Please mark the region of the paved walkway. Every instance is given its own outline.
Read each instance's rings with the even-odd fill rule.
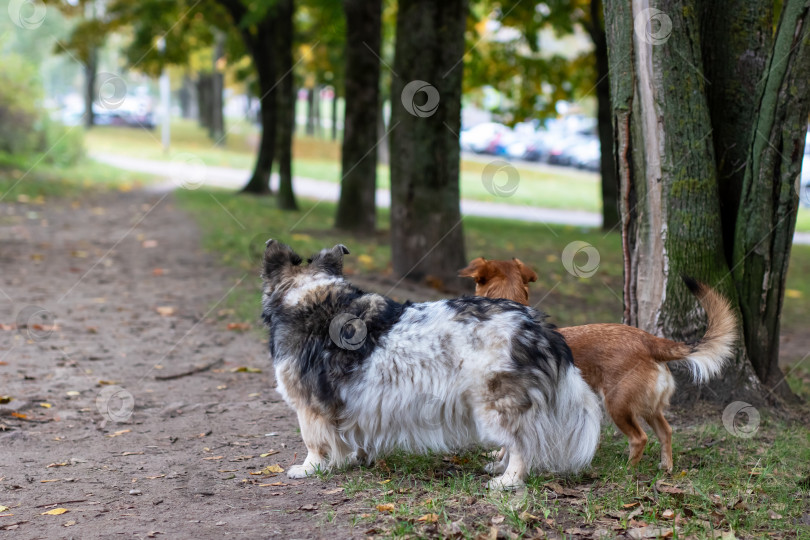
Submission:
[[[188,161],[168,161],[150,160],[107,154],[90,154],[97,161],[122,169],[167,177],[178,187],[186,186],[197,187],[203,185],[232,189],[240,189],[246,182],[250,174],[249,170],[224,167],[206,166],[192,158]],[[504,203],[463,199],[461,203],[461,210],[463,215],[543,223],[593,227],[601,227],[601,215],[593,212],[542,208]],[[300,197],[337,202],[339,195],[339,184],[295,176],[293,182],[296,195]],[[386,189],[378,189],[376,195],[377,205],[385,208],[390,207],[390,192]],[[810,245],[810,233],[796,232],[793,243]],[[271,186],[276,190],[279,178],[274,174],[271,180]]]

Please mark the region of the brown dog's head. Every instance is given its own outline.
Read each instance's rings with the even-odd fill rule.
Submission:
[[[459,271],[459,276],[473,278],[476,283],[476,295],[492,298],[504,298],[528,305],[529,292],[527,283],[536,281],[538,277],[534,271],[516,258],[509,260],[488,260],[480,257],[471,261],[467,267]]]

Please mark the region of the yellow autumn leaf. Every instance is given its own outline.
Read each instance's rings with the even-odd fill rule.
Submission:
[[[9,508],[9,507],[1,505],[0,506],[0,512],[5,512],[10,509]]]
[[[44,403],[39,403],[39,406],[48,409],[49,409],[53,406],[49,403],[43,402]]]
[[[357,258],[358,262],[363,265],[366,266],[372,266],[374,261],[372,257],[366,254],[360,254]]]
[[[434,523],[438,521],[439,517],[437,514],[433,513],[428,513],[418,518],[417,521],[422,522]]]
[[[284,469],[278,464],[274,464],[276,465],[271,465],[265,468],[264,470],[268,473],[280,473],[284,472]]]
[[[65,508],[54,508],[54,509],[41,513],[41,515],[60,515],[65,513],[69,510]]]
[[[235,373],[237,372],[252,373],[262,373],[262,370],[259,368],[244,366],[239,366],[241,367],[234,368],[230,371]]]
[[[797,299],[802,297],[802,293],[800,290],[792,289],[786,289],[785,293],[786,297],[791,298]]]
[[[310,235],[297,233],[298,234],[292,234],[292,240],[295,241],[308,241],[313,239]]]
[[[391,482],[391,479],[385,479],[387,480],[380,481],[379,484],[383,485],[388,483]]]
[[[263,457],[268,457],[275,454],[279,453],[279,451],[274,449],[272,449],[266,453],[260,454],[260,457],[265,458]]]
[[[384,504],[376,505],[376,509],[380,512],[387,512],[389,513],[394,511],[395,505],[392,503],[388,503]]]

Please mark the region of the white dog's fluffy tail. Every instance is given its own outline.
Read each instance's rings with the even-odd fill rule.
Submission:
[[[596,451],[600,438],[602,411],[600,400],[583,379],[579,369],[570,364],[561,379],[558,388],[553,413],[549,414],[550,420],[556,424],[553,428],[544,430],[542,434],[546,439],[545,449],[548,455],[540,457],[540,468],[554,472],[576,472],[590,465]]]

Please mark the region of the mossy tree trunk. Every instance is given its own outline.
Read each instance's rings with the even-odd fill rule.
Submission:
[[[378,115],[380,111],[379,92],[382,16],[382,0],[343,0],[347,30],[345,50],[345,94],[346,98],[343,141],[342,146],[342,168],[341,189],[335,224],[338,228],[360,233],[373,234],[376,227],[376,178],[377,156],[376,148],[379,143],[377,132]]]
[[[392,79],[392,116],[390,130],[391,153],[390,158],[392,192],[391,231],[393,270],[397,275],[419,280],[431,276],[447,285],[458,286],[457,270],[466,264],[460,211],[459,176],[460,154],[459,145],[460,113],[464,47],[464,34],[468,7],[467,0],[446,0],[440,3],[429,0],[403,0],[398,3],[395,55]]]
[[[771,2],[752,0],[731,2],[740,8],[710,6],[710,0],[676,0],[642,1],[605,0],[616,160],[619,180],[625,274],[625,322],[659,335],[689,342],[701,334],[694,301],[677,276],[689,274],[716,287],[738,307],[743,335],[737,355],[719,382],[713,383],[703,397],[723,402],[740,397],[756,400],[771,395],[793,398],[778,368],[779,318],[798,198],[794,185],[799,171],[810,100],[802,89],[810,71],[806,1],[787,0],[773,40]],[[678,393],[681,398],[693,398],[697,389]]]
[[[293,65],[293,31],[294,23],[293,19],[294,11],[292,0],[278,0],[276,6],[278,18],[275,53],[277,57],[278,72],[281,78],[278,83],[277,92],[277,146],[279,169],[279,185],[277,197],[278,207],[284,210],[297,210],[298,206],[294,195],[292,177],[292,151],[295,107]]]

